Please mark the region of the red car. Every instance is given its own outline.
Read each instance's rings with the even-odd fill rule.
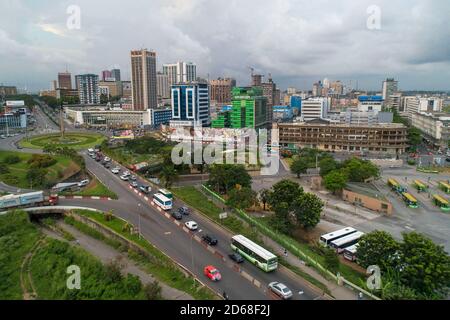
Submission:
[[[206,266],[204,269],[204,273],[210,280],[215,281],[220,281],[221,279],[221,275],[219,271],[215,267],[210,265],[211,266]]]

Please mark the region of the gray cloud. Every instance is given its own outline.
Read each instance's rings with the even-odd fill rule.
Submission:
[[[378,89],[386,76],[394,76],[400,79],[401,88],[447,89],[450,76],[450,26],[447,15],[450,5],[447,1],[390,1],[386,0],[366,1],[325,1],[277,0],[268,1],[246,0],[165,0],[94,1],[80,0],[75,2],[81,7],[82,30],[66,30],[66,7],[76,1],[51,1],[3,0],[0,9],[5,19],[0,20],[0,82],[15,84],[36,89],[48,87],[48,83],[67,65],[72,73],[91,72],[98,73],[103,69],[119,64],[126,78],[129,73],[129,51],[134,48],[146,47],[157,51],[159,64],[183,60],[197,63],[199,72],[204,76],[235,76],[243,86],[248,83],[249,65],[264,74],[272,73],[273,78],[284,88],[291,85],[306,89],[310,88],[312,81],[326,77],[333,79],[358,80],[361,87]],[[381,30],[367,30],[367,7],[374,4],[381,8]]]

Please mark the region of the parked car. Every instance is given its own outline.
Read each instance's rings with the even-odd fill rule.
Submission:
[[[128,181],[129,179],[129,177],[128,176],[123,174],[123,175],[120,176],[120,179],[124,181]]]
[[[130,186],[132,186],[134,188],[138,188],[138,186],[137,182],[133,181],[130,181]]]
[[[182,214],[181,214],[177,211],[173,211],[172,213],[172,217],[177,220],[182,220],[183,216]]]
[[[139,188],[140,191],[146,194],[149,194],[152,190],[150,186],[146,185],[141,185]]]
[[[119,174],[120,172],[120,168],[116,167],[114,168],[110,171],[114,174]]]
[[[136,181],[137,179],[138,178],[134,175],[133,174],[130,178],[132,181]]]
[[[87,186],[90,182],[87,178],[86,180],[82,180],[82,181],[78,183],[78,187],[82,187]]]
[[[269,290],[270,290],[275,294],[281,298],[286,300],[291,298],[293,295],[291,290],[285,285],[279,282],[273,282],[269,284]]]
[[[185,225],[189,230],[194,231],[198,229],[198,224],[194,221],[189,221],[185,223]]]
[[[105,163],[104,167],[108,169],[111,168],[111,164],[108,162],[106,163]]]
[[[220,273],[218,269],[215,267],[211,265],[204,267],[204,273],[210,280],[215,281],[220,281],[222,278]]]
[[[229,258],[233,261],[239,264],[244,262],[244,260],[242,256],[240,254],[236,253],[233,253],[229,255]]]
[[[181,207],[177,210],[183,215],[189,215],[190,213],[190,209],[187,207]]]
[[[129,172],[128,170],[124,172],[123,175],[129,177],[131,176],[130,170]]]
[[[109,162],[112,160],[108,157],[106,157],[105,156],[104,161]]]
[[[218,244],[218,240],[212,236],[208,235],[206,235],[202,237],[202,240],[206,243],[211,246],[214,246]]]

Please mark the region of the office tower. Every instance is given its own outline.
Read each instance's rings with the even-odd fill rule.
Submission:
[[[232,107],[230,119],[231,128],[253,128],[258,129],[267,127],[269,123],[267,116],[267,98],[263,95],[263,91],[261,87],[235,87],[232,91]]]
[[[172,118],[171,125],[189,126],[192,127],[196,125],[200,125],[205,127],[211,124],[210,110],[209,87],[207,83],[187,83],[185,84],[176,84],[171,87],[172,113]]]
[[[105,71],[102,71],[102,74],[101,81],[113,81],[112,76],[112,75],[111,71],[107,70],[103,70]]]
[[[196,65],[190,62],[186,63],[187,62],[178,62],[174,64],[163,64],[163,73],[168,76],[169,85],[170,87],[173,85],[183,83],[196,82],[197,80]]]
[[[135,50],[131,51],[131,59],[132,91],[133,110],[146,110],[150,108],[157,108],[157,87],[156,64],[156,53],[152,51],[148,51],[147,49],[142,49],[140,50]]]
[[[121,73],[120,69],[112,69],[111,72],[111,76],[116,82],[121,81]]]
[[[252,79],[251,86],[261,86],[262,82],[262,75],[256,74],[252,74]]]
[[[341,81],[335,81],[330,84],[330,87],[332,91],[332,93],[340,95],[343,95],[344,91],[344,87]]]
[[[389,108],[391,106],[389,97],[394,94],[398,92],[398,81],[396,81],[392,78],[387,78],[384,82],[383,80],[382,94],[383,100],[387,101],[386,102],[386,104]]]
[[[308,121],[316,119],[324,118],[327,116],[328,110],[328,99],[324,98],[313,98],[306,100],[302,101],[301,112],[304,121]]]
[[[287,94],[289,95],[293,95],[297,93],[297,89],[293,87],[289,87],[288,89],[287,87]]]
[[[318,97],[322,95],[322,91],[323,87],[321,81],[318,82],[313,84],[313,88],[312,93],[314,97]]]
[[[101,90],[103,90],[103,94],[107,94],[111,97],[122,97],[123,95],[123,90],[122,83],[119,81],[100,81],[99,84]]]
[[[121,81],[122,87],[122,97],[126,99],[131,99],[132,97],[132,88],[131,81]]]
[[[99,76],[92,74],[86,74],[82,75],[77,75],[75,78],[78,90],[79,99],[81,104],[99,104],[100,102]]]
[[[231,103],[231,94],[232,88],[236,87],[236,79],[227,78],[225,79],[219,78],[216,80],[210,80],[210,91],[211,101],[216,103],[219,105],[226,105]]]
[[[170,92],[169,79],[168,75],[164,74],[165,73],[158,72],[157,75],[157,92],[158,100],[171,98],[170,97]]]
[[[326,77],[323,81],[323,88],[329,89],[330,87],[330,80],[327,78]]]
[[[67,72],[58,73],[58,84],[59,84],[58,88],[65,89],[72,89],[71,73]]]
[[[269,74],[268,82],[262,82],[260,86],[263,90],[263,96],[267,98],[267,121],[270,122],[272,121],[273,113],[273,106],[277,104],[277,105],[281,104],[279,102],[279,95],[277,99],[277,90],[276,85],[273,81],[272,77]]]
[[[57,88],[58,90],[58,84],[57,80],[53,80],[51,83],[51,87],[50,90],[55,91]]]

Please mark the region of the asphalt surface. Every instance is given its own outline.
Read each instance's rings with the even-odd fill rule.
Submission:
[[[321,298],[321,292],[314,290],[302,279],[285,270],[278,270],[272,273],[266,273],[246,261],[240,267],[249,275],[261,283],[261,288],[257,287],[235,270],[235,264],[227,258],[231,252],[230,243],[230,235],[213,223],[196,212],[192,212],[190,216],[184,218],[183,223],[194,219],[199,225],[199,230],[194,233],[185,233],[180,227],[176,225],[173,219],[169,219],[129,188],[129,183],[120,180],[119,175],[115,175],[95,161],[86,156],[87,168],[110,189],[119,196],[119,201],[79,200],[60,200],[61,205],[90,207],[106,211],[113,210],[114,214],[128,221],[137,226],[141,225],[142,235],[159,249],[195,274],[200,279],[205,282],[219,294],[225,290],[232,300],[242,300],[249,299],[253,300],[270,299],[275,298],[267,290],[267,286],[270,282],[277,281],[284,283],[294,292],[294,299],[305,300]],[[213,235],[219,242],[215,248],[226,261],[207,250],[206,245],[200,244],[193,239],[194,234],[201,236],[207,234]],[[222,274],[223,280],[217,283],[210,282],[203,274],[203,267],[213,264]],[[175,200],[174,210],[182,205]]]

